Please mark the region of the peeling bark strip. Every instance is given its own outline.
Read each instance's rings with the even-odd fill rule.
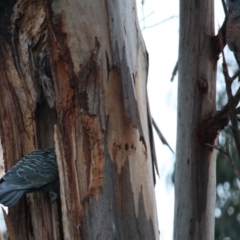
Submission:
[[[55,0],[50,2],[45,0],[30,0],[6,1],[0,4],[0,13],[4,18],[0,19],[0,85],[0,132],[5,155],[6,169],[10,168],[15,162],[28,152],[37,148],[51,147],[55,146],[59,171],[59,200],[49,205],[47,196],[41,193],[33,193],[22,199],[17,206],[10,209],[6,219],[10,239],[113,239],[158,239],[158,228],[155,203],[152,160],[155,155],[147,100],[146,83],[148,66],[146,49],[139,31],[134,1],[123,0],[91,3],[87,0],[80,1],[76,0],[69,1]]]
[[[134,85],[134,81],[133,76],[136,72],[136,63],[132,63],[131,55],[133,52],[130,47],[134,47],[133,44],[138,36],[135,35],[139,32],[135,32],[134,30],[127,40],[131,44],[126,44],[125,39],[126,34],[129,34],[132,29],[132,25],[127,28],[128,24],[127,21],[131,19],[122,19],[121,14],[123,10],[123,5],[119,4],[119,1],[108,1],[109,16],[109,20],[111,32],[111,42],[112,48],[114,52],[113,59],[114,64],[116,65],[120,72],[122,80],[122,86],[123,96],[125,111],[130,120],[131,120],[134,127],[138,128],[140,132],[140,136],[143,137],[142,127],[140,120],[139,113]],[[134,6],[132,1],[129,5],[130,10],[135,10],[135,6]],[[137,49],[139,43],[137,43]]]

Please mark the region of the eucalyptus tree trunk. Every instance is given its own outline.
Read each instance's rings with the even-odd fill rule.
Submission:
[[[178,95],[177,154],[175,184],[175,207],[174,240],[181,240],[192,239],[199,240],[214,239],[214,216],[216,196],[215,195],[215,168],[216,160],[215,151],[206,146],[205,143],[214,145],[216,137],[216,130],[208,128],[208,124],[215,113],[216,86],[216,63],[217,59],[213,50],[214,23],[213,6],[213,0],[191,1],[193,0],[182,0],[180,3],[180,30],[179,53],[179,72]]]
[[[25,197],[5,215],[9,239],[90,239],[159,239],[154,187],[154,174],[153,170],[154,150],[147,98],[146,83],[148,67],[147,54],[138,24],[135,2],[127,0],[105,1],[73,0],[69,1],[57,0],[50,1],[42,0],[29,0],[9,1],[5,0],[0,3],[1,18],[0,23],[0,129],[6,170],[15,164],[17,160],[32,150],[47,147],[55,147],[59,172],[59,199],[50,205],[48,196],[38,192],[29,194]]]

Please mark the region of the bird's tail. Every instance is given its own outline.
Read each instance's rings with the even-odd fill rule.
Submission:
[[[0,189],[0,203],[7,207],[14,206],[19,200],[26,191],[27,190],[22,189],[18,190],[10,190],[12,189],[8,190],[4,189],[5,190]]]

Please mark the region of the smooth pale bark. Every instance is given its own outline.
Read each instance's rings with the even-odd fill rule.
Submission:
[[[203,0],[199,1],[183,0],[180,3],[180,31],[179,54],[179,72],[178,95],[177,155],[176,164],[175,189],[175,207],[174,240],[181,240],[192,239],[197,240],[214,239],[214,215],[216,198],[215,193],[215,170],[216,159],[215,152],[204,144],[207,143],[214,145],[214,141],[216,137],[216,132],[205,131],[209,121],[215,112],[216,86],[216,58],[214,54],[212,45],[214,32],[213,0]]]
[[[46,1],[19,0],[6,2],[1,10],[4,17],[0,23],[0,76],[0,127],[6,168],[8,169],[21,157],[31,150],[44,147],[56,147],[60,179],[60,199],[50,205],[48,197],[41,193],[33,193],[24,198],[14,207],[9,209],[9,214],[5,216],[10,239],[99,239],[158,239],[159,237],[154,189],[154,177],[153,169],[154,147],[151,141],[152,136],[147,99],[146,83],[148,67],[147,54],[138,24],[135,1],[116,1],[62,0]]]

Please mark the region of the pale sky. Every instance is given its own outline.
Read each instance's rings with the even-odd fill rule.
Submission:
[[[175,0],[145,0],[144,8],[140,5],[142,1],[138,0],[138,14],[143,35],[149,56],[149,69],[148,90],[151,112],[161,131],[175,152],[176,140],[176,119],[177,97],[177,78],[175,78],[173,82],[170,82],[172,72],[177,61],[178,52],[179,8],[179,1]],[[155,187],[160,235],[160,240],[172,240],[174,205],[174,189],[171,180],[175,158],[174,154],[164,145],[163,145],[155,133],[155,143],[160,173],[160,179],[157,179],[156,187]],[[147,27],[160,23],[162,23],[150,28]],[[146,18],[143,22],[144,15]]]

